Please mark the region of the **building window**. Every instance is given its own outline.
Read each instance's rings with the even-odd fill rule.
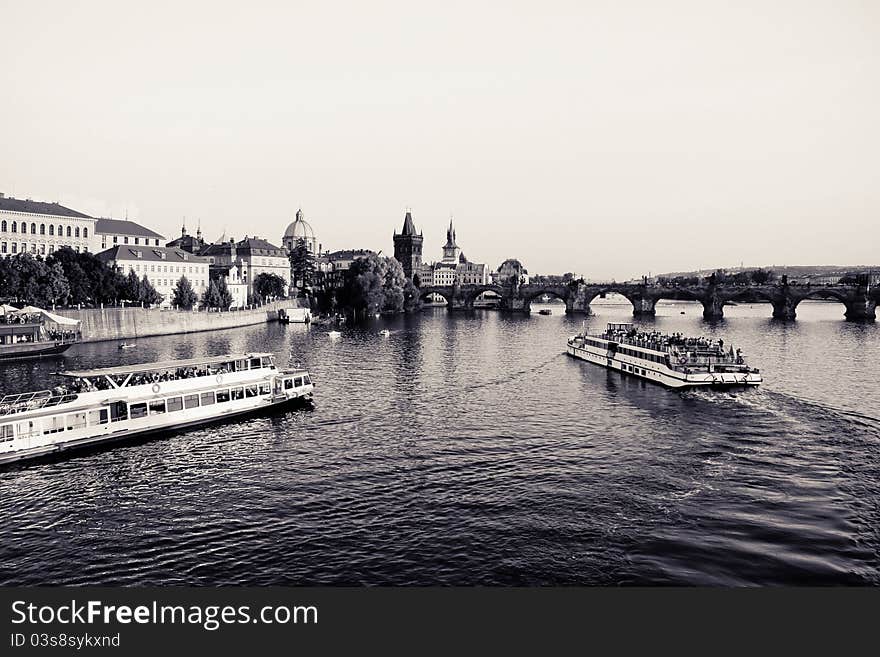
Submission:
[[[88,238],[88,228],[86,227],[84,228],[83,229],[83,236],[84,238]]]
[[[13,254],[18,252],[18,247],[17,243],[12,243],[11,247],[11,251]]]
[[[66,231],[66,236],[71,238],[72,234],[71,226],[67,226]]]
[[[139,238],[137,237],[135,237],[135,244],[138,245],[139,245]]]
[[[45,224],[41,224],[40,227],[40,235],[45,235],[46,233],[46,228]]]
[[[12,225],[11,231],[12,233],[16,233],[17,231],[17,222],[13,221],[11,227]]]
[[[159,239],[155,239],[155,246],[159,246]]]
[[[81,228],[77,227],[75,229],[75,237],[78,238],[80,237],[80,229]]]
[[[124,236],[124,244],[129,244],[129,240],[128,236]]]
[[[49,254],[55,253],[54,252],[55,248],[54,245],[50,244],[48,250]]]
[[[22,234],[26,234],[27,232],[27,224],[26,222],[22,222],[21,229]]]
[[[41,255],[45,255],[46,253],[46,245],[45,243],[41,243],[40,246],[40,253]]]
[[[5,254],[7,253],[7,249],[8,247],[7,242],[4,242],[0,243],[0,253]]]
[[[50,223],[49,230],[49,234],[50,236],[54,236],[55,232],[54,225],[51,225]]]
[[[57,234],[59,237],[63,236],[63,226],[59,224]]]
[[[31,234],[36,234],[37,230],[36,225],[35,223],[31,223]]]
[[[0,230],[2,230],[2,232],[7,232],[7,221],[3,219],[2,224],[0,224]]]

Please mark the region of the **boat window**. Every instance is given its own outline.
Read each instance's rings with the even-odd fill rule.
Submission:
[[[147,404],[145,403],[130,404],[130,415],[131,419],[134,419],[146,417],[147,413]]]
[[[199,406],[199,395],[197,394],[184,395],[184,404],[186,409],[195,408]]]
[[[310,376],[308,375],[304,375],[303,380],[305,385],[310,385],[311,383]]]
[[[217,403],[224,403],[230,401],[230,393],[228,389],[224,389],[216,391],[216,399]]]
[[[215,399],[213,391],[209,392],[201,393],[201,405],[203,406],[207,405],[211,405],[215,403]]]
[[[260,394],[268,394],[272,391],[269,384],[260,384],[259,388],[260,392]]]
[[[246,397],[250,398],[251,397],[256,397],[258,393],[258,389],[256,385],[245,386]]]
[[[98,409],[89,411],[89,418],[88,416],[89,425],[93,426],[99,424],[104,424],[108,422],[109,418],[109,412],[107,408]]]
[[[19,422],[17,427],[18,433],[19,438],[36,436],[40,432],[36,429],[33,421],[27,421],[25,422]]]
[[[259,358],[251,358],[250,361],[250,365],[251,369],[257,369],[261,367],[261,359]]]
[[[237,388],[233,388],[231,392],[231,398],[234,400],[239,400],[244,398],[244,387],[239,387]]]
[[[110,406],[111,421],[114,422],[128,419],[128,411],[127,404],[123,401],[119,401]]]
[[[67,425],[68,429],[77,429],[82,428],[86,426],[86,412],[80,412],[67,415]]]
[[[7,424],[0,426],[0,442],[10,441],[14,439],[13,425]]]
[[[166,405],[165,400],[154,400],[149,402],[149,411],[150,415],[158,414],[162,414],[166,412]]]
[[[291,379],[284,379],[284,383],[283,386],[285,390],[290,389],[294,386],[294,381]],[[297,386],[301,385],[301,379],[296,379],[296,384]]]
[[[65,430],[64,421],[64,416],[60,415],[48,417],[43,419],[43,433],[46,434],[60,432]]]
[[[167,399],[167,412],[174,412],[182,410],[183,406],[183,401],[181,397],[174,397]]]
[[[244,359],[239,360],[235,361],[236,371],[246,371],[248,368],[248,361]]]

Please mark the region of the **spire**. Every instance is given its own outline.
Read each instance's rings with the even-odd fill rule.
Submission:
[[[181,232],[181,237],[185,237],[187,235],[186,224],[186,220],[185,216],[183,216],[183,220]]]
[[[416,234],[414,222],[411,215],[411,211],[407,209],[405,217],[402,231],[401,235],[411,236]]]
[[[447,242],[444,248],[456,248],[456,236],[452,217],[450,217],[450,221],[449,226],[447,232]]]
[[[298,221],[302,221],[304,220],[304,216],[303,212],[301,208],[299,208],[296,213],[294,218]]]
[[[201,239],[202,235],[200,225],[200,219],[198,219],[197,234],[197,238],[200,239]]]

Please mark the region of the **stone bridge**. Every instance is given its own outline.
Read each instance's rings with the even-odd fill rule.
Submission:
[[[703,318],[710,320],[722,319],[724,306],[733,303],[769,302],[772,306],[774,319],[795,320],[797,304],[806,299],[825,299],[837,301],[845,305],[845,318],[853,321],[876,320],[876,305],[880,299],[880,287],[872,287],[866,283],[858,285],[833,285],[825,286],[791,285],[784,281],[780,284],[743,286],[710,283],[694,286],[674,286],[635,284],[596,284],[573,282],[566,285],[481,285],[427,286],[420,289],[420,298],[424,299],[433,294],[444,297],[449,309],[473,309],[475,300],[483,293],[489,291],[496,293],[501,299],[500,308],[508,311],[529,313],[532,301],[546,294],[564,300],[567,313],[591,313],[590,304],[596,297],[614,293],[621,295],[633,303],[633,316],[654,316],[657,302],[662,299],[697,301],[703,305]]]

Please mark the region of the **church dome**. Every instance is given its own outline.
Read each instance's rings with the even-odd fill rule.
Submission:
[[[296,243],[300,239],[304,240],[307,247],[312,253],[316,252],[316,241],[314,232],[311,226],[304,218],[303,212],[300,208],[296,213],[295,220],[287,227],[282,240],[285,247],[292,251]]]

